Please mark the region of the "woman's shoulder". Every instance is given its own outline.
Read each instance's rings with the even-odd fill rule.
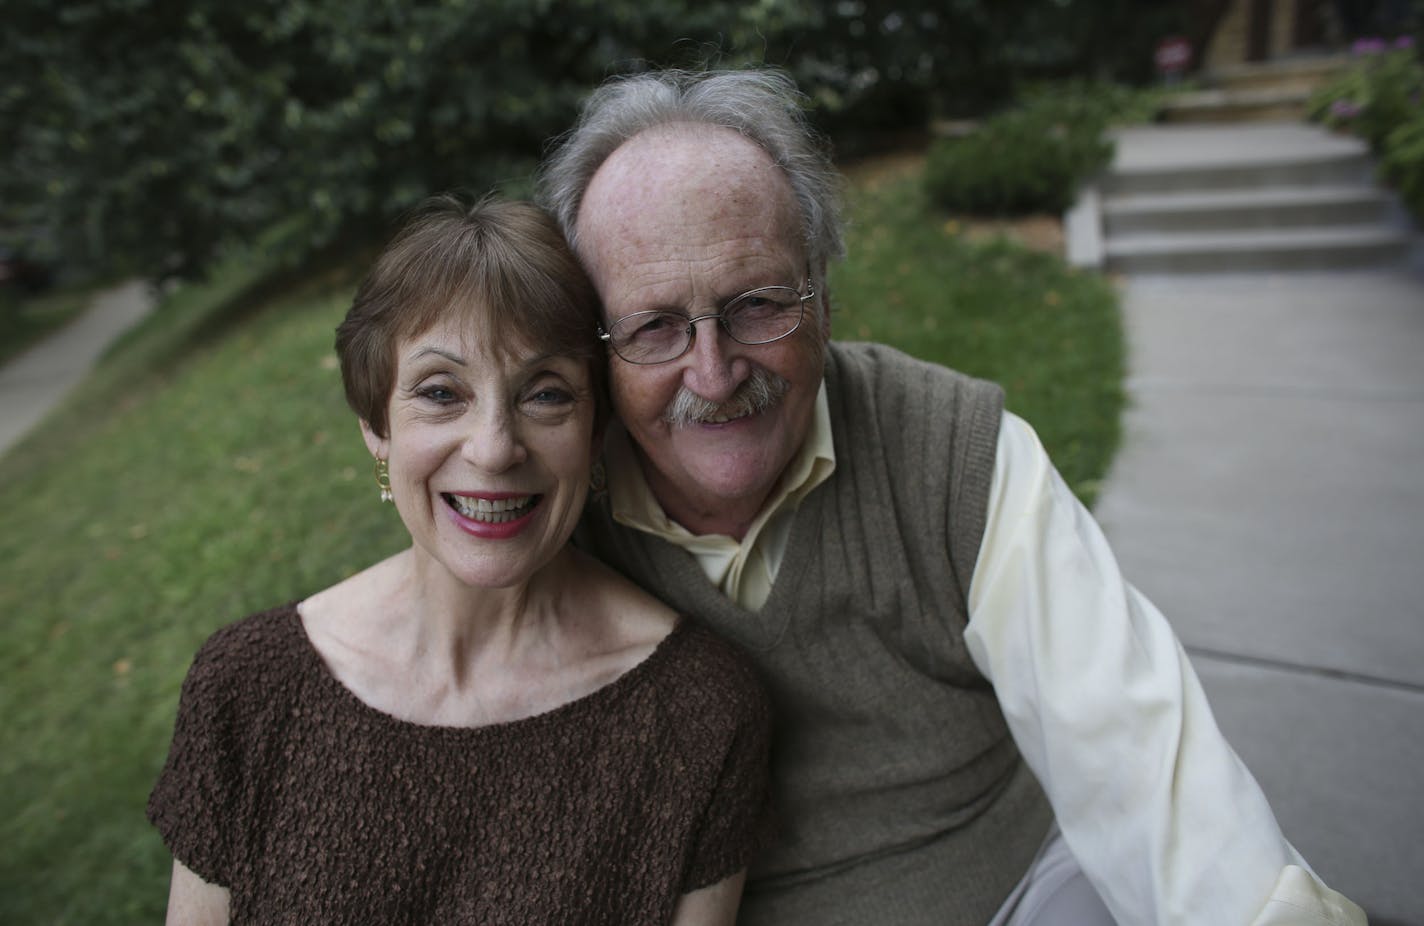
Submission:
[[[185,693],[199,688],[228,697],[247,691],[255,691],[269,685],[272,675],[290,671],[301,653],[301,628],[296,601],[252,614],[221,627],[210,635],[195,654],[184,684]]]
[[[210,635],[199,650],[199,656],[208,659],[244,659],[256,656],[265,656],[268,650],[286,648],[300,625],[297,601],[291,601],[262,611],[256,612],[222,626]]]
[[[717,713],[737,725],[748,723],[764,723],[770,714],[769,695],[761,674],[749,655],[735,643],[720,636],[692,616],[682,615],[664,646],[669,649],[664,672],[672,679],[680,700],[695,710]]]

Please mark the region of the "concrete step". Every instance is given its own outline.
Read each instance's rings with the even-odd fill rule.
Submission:
[[[1129,273],[1235,272],[1353,268],[1390,265],[1406,258],[1411,242],[1407,232],[1381,224],[1327,228],[1281,229],[1228,232],[1203,232],[1125,236],[1106,239],[1104,250],[1105,264],[1108,270]]]
[[[1329,54],[1283,59],[1219,69],[1210,74],[1207,79],[1212,87],[1227,90],[1274,90],[1312,93],[1346,68],[1352,59],[1346,54]]]
[[[1391,199],[1377,189],[1361,185],[1292,187],[1120,196],[1102,202],[1103,229],[1109,236],[1182,232],[1224,231],[1317,226],[1360,225],[1389,222],[1393,217]]]
[[[1116,167],[1104,177],[1101,189],[1105,196],[1234,191],[1278,187],[1304,187],[1364,185],[1373,183],[1373,166],[1366,151],[1305,153],[1279,156],[1273,159],[1256,159],[1252,158],[1208,160],[1196,163],[1163,163]]]
[[[1306,114],[1313,93],[1348,65],[1348,56],[1331,54],[1282,59],[1218,69],[1204,75],[1205,85],[1202,90],[1177,95],[1164,102],[1161,112],[1163,121],[1170,123],[1222,123],[1301,120]]]
[[[1257,125],[1134,126],[1116,129],[1111,133],[1115,145],[1114,170],[1125,172],[1158,169],[1179,169],[1266,164],[1348,155],[1366,155],[1368,146],[1359,139],[1329,132],[1320,127],[1299,123],[1276,123]]]
[[[1335,135],[1313,126],[1297,123],[1256,125],[1154,126],[1118,130],[1113,167],[1086,190],[1065,219],[1068,258],[1074,265],[1140,273],[1277,271],[1395,265],[1418,258],[1411,226],[1394,196],[1377,188],[1367,147],[1357,139]]]
[[[1311,90],[1269,87],[1258,89],[1209,89],[1176,95],[1162,103],[1159,110],[1161,121],[1176,124],[1291,121],[1303,119],[1307,113]]]

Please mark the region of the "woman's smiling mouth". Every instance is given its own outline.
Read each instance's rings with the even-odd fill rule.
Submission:
[[[543,495],[525,495],[500,498],[491,498],[442,493],[442,496],[448,505],[465,518],[481,523],[496,524],[514,521],[528,514],[542,499]]]

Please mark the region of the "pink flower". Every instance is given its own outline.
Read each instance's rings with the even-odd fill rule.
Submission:
[[[1408,35],[1401,35],[1394,41],[1393,46],[1396,49],[1410,49],[1414,47],[1415,43],[1413,37]]]
[[[1355,41],[1352,45],[1351,50],[1354,55],[1370,55],[1382,53],[1386,50],[1387,44],[1383,39],[1377,38],[1362,38]]]
[[[1346,99],[1337,99],[1330,105],[1330,113],[1332,117],[1344,120],[1352,119],[1360,113],[1361,107],[1354,102]]]

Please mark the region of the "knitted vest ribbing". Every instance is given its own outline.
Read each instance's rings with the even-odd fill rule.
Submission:
[[[758,613],[744,610],[718,592],[685,550],[613,523],[606,499],[589,507],[577,541],[679,610],[696,616],[749,651],[769,682],[775,710],[773,774],[782,838],[754,865],[739,922],[753,925],[986,923],[1026,869],[1051,819],[1046,801],[1011,740],[992,689],[972,664],[964,643],[967,592],[983,531],[1002,404],[999,388],[877,345],[833,343],[827,354],[826,376],[837,463],[833,476],[801,502],[771,595]]]

